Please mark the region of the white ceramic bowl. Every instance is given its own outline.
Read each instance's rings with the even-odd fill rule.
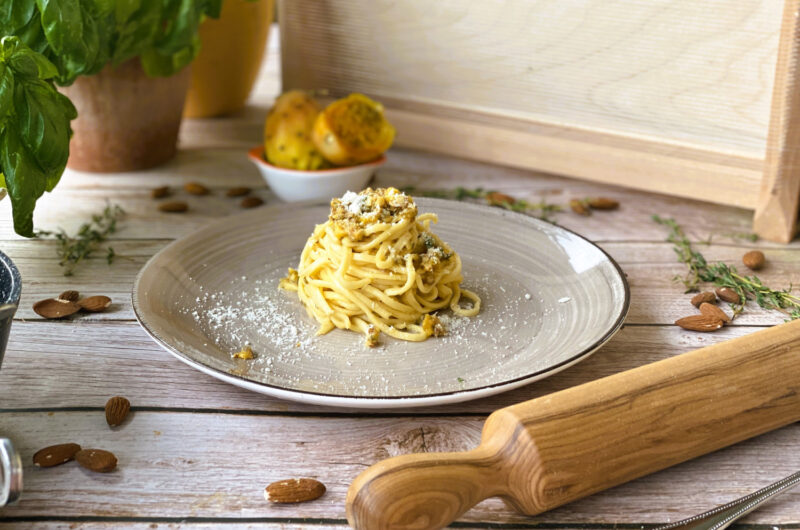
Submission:
[[[249,151],[249,158],[260,170],[263,177],[269,186],[282,201],[290,202],[320,200],[327,201],[334,197],[339,197],[348,191],[359,191],[363,189],[377,169],[386,162],[386,157],[382,156],[375,161],[355,166],[317,170],[297,170],[278,167],[269,163],[263,158],[263,146],[257,146]]]

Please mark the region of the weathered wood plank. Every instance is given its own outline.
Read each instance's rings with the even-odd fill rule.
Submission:
[[[191,522],[181,521],[185,518],[177,518],[173,520],[166,520],[160,519],[154,522],[133,522],[126,520],[107,522],[84,522],[76,520],[64,521],[43,521],[29,522],[17,521],[6,523],[0,522],[0,530],[115,530],[123,527],[128,530],[152,530],[156,529],[183,530],[294,530],[301,527],[317,530],[344,530],[350,528],[344,521],[339,524],[324,522],[320,520],[297,520],[290,522],[274,522],[267,519],[262,519],[257,522],[246,522],[238,523],[220,520],[212,522]],[[559,527],[559,530],[571,530],[567,528]]]
[[[134,407],[156,407],[277,412],[305,412],[322,411],[347,414],[353,411],[305,405],[271,398],[234,387],[203,374],[183,364],[153,342],[137,324],[128,322],[76,323],[15,322],[13,326],[9,346],[0,375],[0,409],[12,410],[36,408],[50,410],[65,407],[103,407],[109,396],[122,394],[129,398]],[[496,409],[695,349],[752,332],[759,328],[743,327],[726,328],[713,334],[700,334],[681,330],[676,327],[626,326],[605,347],[583,362],[543,380],[509,392],[475,401],[445,406],[406,410],[405,413],[462,413],[485,414]]]
[[[344,519],[344,496],[350,482],[366,466],[393,455],[414,452],[464,451],[479,441],[481,418],[427,418],[255,417],[247,415],[136,412],[122,428],[109,430],[100,411],[45,413],[8,413],[0,415],[1,430],[12,435],[25,463],[25,494],[20,504],[4,508],[0,518],[46,515],[53,517],[142,517],[323,518]],[[699,512],[762,486],[800,467],[800,425],[794,425],[532,518],[517,515],[496,498],[483,502],[464,516],[463,520],[513,523],[661,523]],[[109,474],[94,474],[83,470],[73,463],[43,470],[30,465],[31,454],[43,446],[66,441],[112,450],[119,458],[119,470]],[[293,506],[275,506],[263,501],[263,486],[274,480],[302,476],[315,477],[327,485],[328,493],[317,501]],[[800,522],[797,509],[800,492],[788,493],[748,517],[745,522],[765,524],[794,524]]]
[[[32,310],[33,303],[41,299],[55,296],[67,289],[75,289],[85,294],[103,294],[111,297],[115,303],[108,312],[94,314],[82,314],[72,318],[83,320],[111,320],[134,319],[130,296],[136,274],[151,256],[168,244],[171,240],[116,240],[110,243],[117,255],[113,264],[109,266],[102,251],[96,257],[86,260],[77,267],[73,276],[66,277],[57,262],[55,244],[50,241],[6,241],[1,248],[16,262],[24,279],[23,296],[17,318],[35,320],[40,318]],[[691,295],[684,295],[682,286],[672,280],[673,276],[685,273],[685,266],[677,262],[671,245],[667,243],[649,243],[605,242],[601,246],[618,261],[627,275],[632,290],[631,309],[627,320],[628,324],[672,324],[676,319],[696,311],[687,303]],[[800,283],[800,272],[796,265],[800,258],[800,248],[766,248],[768,266],[758,274],[767,284],[780,289]],[[710,261],[723,261],[746,270],[741,264],[741,256],[751,247],[731,244],[729,239],[717,238],[720,243],[709,246],[697,245]],[[779,312],[763,310],[751,303],[748,310],[735,321],[738,325],[772,325],[782,322],[785,316]]]
[[[129,214],[115,238],[168,239],[182,236],[221,216],[241,212],[237,200],[224,197],[222,190],[232,186],[246,185],[257,189],[256,193],[271,202],[275,201],[242,149],[183,149],[172,163],[150,171],[119,174],[94,174],[67,172],[58,188],[41,199],[36,214],[37,226],[42,229],[64,228],[71,233],[92,215],[102,210],[108,200],[123,207]],[[744,210],[627,190],[536,173],[398,149],[390,152],[388,164],[379,171],[373,185],[415,186],[420,189],[445,189],[459,186],[493,188],[534,201],[544,198],[550,203],[566,205],[572,197],[609,196],[619,199],[623,205],[618,211],[601,213],[585,218],[566,211],[555,216],[557,222],[595,241],[662,241],[666,235],[664,229],[649,220],[653,213],[674,217],[685,225],[692,238],[704,239],[713,234],[750,231],[751,214]],[[165,214],[157,211],[157,202],[149,198],[149,189],[162,185],[179,186],[193,180],[214,188],[214,195],[195,198],[179,191],[174,196],[190,203],[190,211],[184,214]],[[0,240],[16,239],[10,225],[10,205],[8,200],[0,202]],[[759,246],[779,246],[759,241]],[[800,248],[799,241],[792,244],[790,248]]]

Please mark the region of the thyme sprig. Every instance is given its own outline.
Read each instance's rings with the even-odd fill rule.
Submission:
[[[540,219],[550,222],[554,222],[553,215],[563,210],[562,206],[544,201],[530,202],[523,199],[518,199],[502,194],[505,200],[492,200],[492,196],[499,194],[491,190],[486,190],[480,187],[472,189],[459,186],[451,190],[437,189],[418,190],[412,186],[408,186],[401,190],[408,194],[424,197],[440,198],[460,201],[480,199],[485,199],[490,205],[503,208],[517,212],[530,214]]]
[[[82,224],[74,236],[70,236],[62,228],[54,232],[42,230],[36,232],[36,237],[42,238],[51,237],[58,241],[57,251],[59,258],[59,263],[64,269],[64,276],[72,276],[76,267],[83,259],[88,257],[101,246],[108,236],[116,232],[118,222],[125,214],[124,210],[118,205],[107,205],[101,213],[92,215],[91,221]],[[113,261],[116,255],[113,248],[109,246],[106,251],[106,260],[110,265]]]
[[[686,292],[697,291],[699,281],[712,283],[719,287],[727,287],[734,290],[742,300],[742,304],[731,304],[735,316],[743,311],[744,304],[748,299],[753,300],[764,309],[780,311],[788,315],[791,320],[800,318],[800,297],[791,293],[792,286],[781,290],[776,290],[764,284],[761,279],[754,275],[750,276],[740,274],[736,267],[720,262],[709,264],[703,255],[694,249],[682,229],[673,218],[664,219],[654,214],[653,220],[670,229],[667,241],[671,242],[680,262],[685,263],[689,269],[686,276],[676,276],[676,280],[680,281],[687,288]]]

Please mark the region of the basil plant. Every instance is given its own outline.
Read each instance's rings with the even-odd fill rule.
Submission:
[[[146,74],[153,77],[172,75],[190,63],[199,51],[198,27],[203,17],[219,17],[222,0],[0,0],[0,188],[7,190],[13,213],[14,229],[18,234],[29,237],[34,236],[33,213],[38,198],[56,186],[65,168],[69,152],[70,122],[77,114],[74,105],[56,89],[56,85],[70,85],[78,76],[95,74],[108,65],[116,65],[138,57]]]

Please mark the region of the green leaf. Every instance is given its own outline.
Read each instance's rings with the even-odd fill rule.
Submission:
[[[20,41],[29,47],[34,51],[44,54],[48,49],[48,43],[43,31],[40,14],[37,10],[28,23],[16,31],[15,35],[19,37]]]
[[[54,64],[41,54],[34,51],[26,46],[20,46],[10,55],[12,56],[6,60],[15,74],[36,79],[48,79],[58,76],[58,71]]]
[[[65,84],[71,83],[77,76],[91,70],[97,57],[99,41],[94,20],[82,7],[82,3],[75,0],[35,0],[41,14],[41,23],[47,40],[57,58],[55,62],[59,67],[61,74],[59,81]]]
[[[7,120],[13,111],[13,102],[14,80],[13,74],[7,66],[3,64],[0,64],[0,132],[1,132]]]
[[[11,203],[15,231],[22,236],[33,237],[33,213],[37,199],[44,193],[46,179],[43,172],[17,135],[17,127],[6,127],[0,140],[0,165],[2,165],[6,186]]]
[[[0,3],[0,31],[2,35],[13,35],[30,21],[33,16],[35,8],[35,3],[31,0],[3,0]]]
[[[161,22],[162,0],[136,0],[137,8],[134,12],[129,14],[123,13],[117,15],[120,25],[117,30],[117,40],[112,56],[112,63],[116,65],[141,54],[151,47]],[[123,4],[132,4],[127,7],[132,7],[134,0],[119,0],[118,8]],[[120,17],[124,17],[124,23],[120,22]]]
[[[20,139],[49,179],[54,174],[60,175],[65,166],[69,151],[69,143],[70,133],[69,120],[62,102],[53,86],[43,81],[38,80],[19,84],[15,87],[14,96],[19,134]]]

